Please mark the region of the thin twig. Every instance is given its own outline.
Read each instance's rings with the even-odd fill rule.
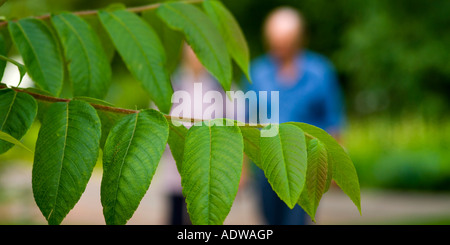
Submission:
[[[153,3],[155,4],[151,4],[142,6],[127,8],[126,10],[131,12],[138,13],[158,8],[161,4],[162,3]],[[71,13],[79,16],[83,16],[96,15],[98,12],[98,10],[82,10],[84,11],[79,11],[73,12]],[[182,3],[194,4],[203,2],[205,0],[186,0],[181,2],[184,2]],[[34,18],[43,20],[51,18],[51,14],[44,14],[46,15],[36,16]],[[0,28],[1,28],[6,25],[10,21],[1,21],[0,24]]]
[[[71,99],[61,98],[41,94],[33,92],[28,90],[15,87],[10,87],[10,89],[20,92],[28,94],[38,100],[53,103],[60,102],[64,102],[66,103],[71,101]],[[90,103],[95,109],[119,114],[130,114],[139,113],[139,110],[134,110],[122,108],[103,105],[100,104]],[[168,115],[164,115],[167,120],[172,120],[176,121],[192,123],[203,122],[204,120],[192,118],[184,118],[176,117]],[[263,124],[245,124],[244,128],[245,127],[259,128],[263,128],[267,126]],[[8,88],[8,87],[0,83],[0,89]]]

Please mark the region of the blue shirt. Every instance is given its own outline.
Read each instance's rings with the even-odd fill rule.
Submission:
[[[255,91],[258,95],[258,91],[268,91],[268,95],[269,115],[270,113],[270,91],[279,91],[279,117],[280,123],[295,121],[296,122],[302,122],[314,125],[328,131],[329,129],[337,130],[341,127],[344,121],[344,109],[342,96],[335,72],[331,63],[324,57],[316,53],[309,51],[304,51],[296,57],[295,63],[299,75],[295,81],[291,81],[289,86],[279,80],[278,75],[279,66],[276,60],[269,55],[265,55],[255,60],[251,66],[251,72],[252,84],[248,84],[246,89]],[[259,101],[260,104],[266,101]]]

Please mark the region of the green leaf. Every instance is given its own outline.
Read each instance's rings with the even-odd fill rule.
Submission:
[[[112,128],[116,125],[118,121],[124,117],[125,117],[125,115],[107,111],[98,110],[97,112],[101,121],[102,125],[102,134],[100,142],[100,146],[103,150],[108,136]]]
[[[332,167],[332,176],[335,181],[340,188],[347,194],[356,206],[361,214],[360,187],[356,170],[350,157],[344,150],[340,144],[331,136],[323,130],[317,127],[308,124],[292,122],[291,125],[296,125],[307,133],[318,139],[325,144],[328,152],[329,158],[328,162]]]
[[[206,123],[204,125],[191,127],[186,137],[184,154],[181,174],[183,191],[183,195],[186,197],[187,207],[192,223],[196,225],[215,225],[223,223],[230,210],[237,193],[243,164],[243,140],[239,128],[235,126],[216,126]]]
[[[252,161],[256,164],[255,165],[262,169],[261,163],[260,152],[260,130],[256,128],[242,127],[240,127],[241,132],[243,136],[244,142],[244,151],[251,161]]]
[[[4,38],[3,34],[0,33],[0,55],[6,57],[8,54],[9,49],[8,49],[5,38]],[[6,67],[7,61],[2,59],[1,61],[0,59],[0,81],[2,80],[4,72]]]
[[[300,196],[298,203],[308,214],[312,219],[315,223],[315,215],[320,201],[325,190],[327,178],[328,165],[327,164],[328,157],[325,145],[317,139],[313,139],[308,142],[307,157],[307,169],[305,187]]]
[[[282,200],[292,209],[296,204],[304,187],[307,168],[307,152],[305,136],[301,129],[292,125],[284,124],[278,125],[270,125],[266,128],[279,126],[279,133],[273,137],[260,137],[261,165],[266,177],[274,190],[280,198]]]
[[[2,131],[0,131],[0,142],[1,142],[5,141],[15,145],[17,145],[23,148],[32,153],[34,152],[31,150],[23,144],[18,140],[10,135]]]
[[[97,15],[84,15],[86,16],[82,16],[82,17],[91,27],[98,37],[101,43],[101,46],[105,53],[110,64],[114,56],[116,50],[112,41]]]
[[[37,104],[35,99],[31,96],[25,93],[19,93],[11,89],[0,89],[0,131],[10,135],[14,138],[20,140],[25,134],[31,126],[36,116],[37,112]],[[10,142],[2,140],[0,140],[0,154],[4,153],[15,145]]]
[[[20,89],[24,91],[33,93],[47,96],[53,96],[48,92],[37,88],[29,87],[30,88],[26,88]]]
[[[101,105],[111,107],[115,107],[114,105],[106,101],[94,98],[82,96],[78,96],[73,98],[75,100],[81,100],[87,102],[91,104]]]
[[[37,100],[37,113],[36,117],[39,122],[42,122],[46,113],[47,109],[52,105],[52,102],[45,101],[41,100]],[[48,92],[37,88],[29,87],[31,88],[27,88],[21,89],[25,92],[28,92],[36,94],[48,96],[53,96]]]
[[[135,14],[124,10],[110,12],[100,11],[99,16],[102,23],[108,32],[119,53],[130,71],[137,79],[142,82],[143,86],[150,94],[154,102],[163,113],[169,113],[171,106],[171,98],[173,91],[167,71],[165,70],[166,58],[164,49],[157,35],[149,25]]]
[[[102,134],[100,142],[100,148],[103,149],[107,138],[110,131],[113,126],[123,117],[124,117],[124,114],[103,110],[97,110],[97,112],[101,122],[101,128]],[[79,100],[87,102],[91,104],[92,105],[99,105],[111,107],[115,107],[114,105],[108,102],[101,100],[93,98],[81,96],[77,97],[72,98],[75,100]]]
[[[93,29],[82,18],[70,13],[64,13],[50,17],[52,22],[60,38],[68,65],[69,74],[73,89],[74,96],[84,96],[97,98],[101,99],[105,97],[109,87],[111,79],[111,70],[108,59],[103,49],[100,41]]]
[[[105,145],[104,150],[103,161],[104,167],[101,188],[101,201],[106,224],[125,224],[132,216],[149,187],[153,176],[166,146],[169,134],[168,123],[162,114],[154,110],[146,110],[138,113],[125,116],[112,128]]]
[[[52,104],[45,115],[37,140],[32,175],[32,184],[34,197],[36,202],[42,213],[50,224],[60,224],[65,217],[78,201],[85,189],[97,160],[99,149],[99,143],[101,132],[101,128],[100,121],[94,108],[87,103],[82,101],[72,101],[68,102],[60,102]]]
[[[42,20],[29,18],[25,18],[15,22],[9,22],[8,27],[14,43],[23,58],[25,65],[30,76],[33,80],[40,88],[49,92],[53,95],[58,96],[60,93],[62,88],[64,77],[64,69],[62,59],[57,42],[50,30]]]
[[[157,34],[159,36],[164,47],[167,59],[166,64],[167,68],[170,74],[176,69],[180,61],[181,57],[184,38],[181,32],[170,29],[157,15],[155,10],[150,10],[152,11],[147,11],[142,14],[142,18],[148,22],[153,28]]]
[[[2,55],[0,55],[0,60],[5,61],[7,61],[13,64],[18,68],[20,75],[20,79],[18,85],[19,86],[22,81],[22,80],[25,75],[27,71],[24,65],[21,64],[14,60]],[[3,70],[0,75],[3,76]],[[3,69],[4,71],[4,68]]]
[[[214,0],[203,0],[203,6],[205,10],[208,15],[213,21],[215,25],[219,30],[223,38],[226,43],[227,48],[230,55],[241,69],[247,77],[248,81],[251,81],[249,69],[249,49],[244,35],[238,23],[234,17],[230,12],[220,1]]]
[[[179,2],[163,3],[157,10],[157,14],[165,21],[170,28],[181,31],[184,33],[186,40],[195,52],[200,61],[211,74],[218,79],[225,91],[229,91],[231,87],[232,71],[231,61],[224,41],[220,33],[208,17],[208,16],[199,9],[189,4]]]
[[[331,185],[333,176],[332,175],[332,170],[333,168],[332,161],[330,161],[328,159],[332,158],[331,157],[329,152],[327,152],[327,165],[328,167],[326,183],[324,193],[328,192],[329,189]]]
[[[186,135],[188,131],[188,130],[184,125],[176,126],[170,121],[169,122],[169,129],[170,127],[168,142],[172,155],[173,156],[177,166],[178,171],[181,173],[181,169],[183,159],[185,142]]]

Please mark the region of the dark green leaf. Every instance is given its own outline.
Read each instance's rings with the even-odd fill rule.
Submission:
[[[83,193],[90,178],[98,156],[101,131],[100,121],[94,108],[84,101],[74,101],[67,102],[60,102],[52,104],[46,113],[37,140],[32,176],[32,182],[34,198],[42,213],[47,220],[49,224],[60,224],[65,217],[78,201]]]
[[[171,106],[171,98],[173,91],[167,71],[165,70],[166,58],[164,49],[157,35],[149,25],[135,14],[124,10],[110,12],[100,11],[99,16],[102,23],[108,32],[118,51],[130,71],[138,80],[142,82],[143,86],[150,94],[152,99],[161,111],[165,113],[169,113]]]
[[[70,77],[72,84],[74,96],[87,96],[101,99],[104,98],[108,90],[111,78],[111,70],[108,59],[102,48],[100,41],[93,29],[81,18],[71,13],[65,13],[58,15],[52,16],[51,20],[60,38],[64,51],[66,59],[69,63],[68,68]]]
[[[327,178],[328,167],[327,163],[328,159],[326,148],[324,144],[317,139],[311,139],[308,143],[307,157],[308,161],[306,178],[305,187],[300,196],[298,203],[308,214],[312,219],[315,223],[315,215],[320,201],[325,190]]]
[[[216,0],[204,0],[203,3],[204,8],[209,16],[213,21],[215,25],[219,30],[226,44],[228,51],[231,56],[242,70],[247,77],[248,81],[251,81],[249,69],[249,51],[247,43],[244,35],[238,23],[234,17],[230,12],[220,1]]]
[[[62,58],[55,38],[48,27],[42,20],[27,18],[14,22],[9,22],[8,27],[15,45],[23,58],[25,65],[30,76],[33,80],[40,88],[49,92],[53,95],[58,96],[60,93],[62,88],[64,77],[64,70]]]
[[[104,149],[104,146],[106,142],[108,136],[111,130],[121,118],[122,118],[126,115],[107,111],[99,110],[97,112],[101,121],[102,125],[102,137],[101,135],[100,145],[101,149]]]
[[[242,136],[238,127],[234,126],[215,126],[208,123],[202,126],[192,126],[186,137],[184,154],[181,175],[182,180],[183,194],[186,198],[187,206],[192,223],[198,225],[210,225],[223,223],[231,208],[237,192],[241,175],[243,160],[243,150],[244,146]]]
[[[292,209],[296,204],[304,187],[305,183],[307,168],[307,152],[305,136],[301,129],[292,125],[285,124],[281,124],[277,135],[273,137],[260,137],[261,165],[266,177],[274,190],[280,198],[282,200]],[[277,127],[277,125],[270,125],[267,127]]]
[[[99,21],[98,15],[85,15],[87,16],[83,16],[83,18],[91,27],[94,31],[98,37],[101,43],[101,46],[105,53],[109,62],[111,62],[114,56],[115,52],[116,51],[113,43],[107,32],[101,23],[100,19]]]
[[[302,123],[290,123],[288,124],[296,125],[307,133],[318,139],[325,144],[328,152],[329,158],[328,162],[332,167],[332,176],[335,181],[340,188],[347,194],[354,203],[361,213],[360,188],[357,173],[355,168],[351,159],[338,142],[331,136],[323,130],[317,127],[308,124]]]
[[[211,74],[216,77],[226,92],[231,89],[232,70],[231,62],[226,45],[220,33],[208,17],[208,16],[199,9],[189,4],[178,2],[162,4],[157,11],[158,15],[173,29],[181,31],[184,33],[186,40],[195,52],[200,61]]]
[[[180,61],[182,50],[184,38],[182,33],[176,31],[169,28],[157,15],[155,10],[151,10],[153,11],[148,11],[144,12],[142,16],[153,28],[160,38],[163,45],[165,49],[167,59],[166,64],[167,69],[171,73],[176,69]]]
[[[14,138],[20,140],[25,134],[31,126],[36,116],[37,112],[37,104],[35,100],[32,96],[24,93],[19,93],[11,89],[0,89],[0,130],[10,135]],[[9,150],[14,145],[11,143],[0,139],[0,154],[1,154]]]
[[[166,146],[169,134],[168,123],[162,114],[154,110],[146,110],[141,112],[123,117],[111,130],[106,142],[104,149],[103,161],[104,167],[101,188],[101,200],[106,224],[125,224],[132,216],[149,187],[153,176]]]

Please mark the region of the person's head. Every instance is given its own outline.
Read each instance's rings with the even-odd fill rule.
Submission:
[[[305,22],[300,12],[293,8],[289,7],[280,7],[271,12],[265,21],[264,32],[265,40],[268,46],[269,52],[278,59],[282,60],[286,60],[294,57],[301,47],[305,32]]]

